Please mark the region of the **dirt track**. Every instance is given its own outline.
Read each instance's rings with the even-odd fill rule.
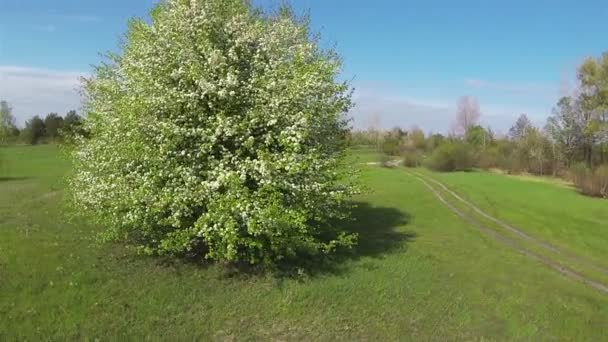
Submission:
[[[540,247],[560,255],[571,262],[594,270],[601,273],[608,275],[608,269],[591,263],[571,253],[563,251],[547,242],[538,239],[527,234],[522,230],[507,223],[488,214],[472,203],[463,198],[442,183],[428,176],[426,176],[417,172],[412,172],[419,177],[421,177],[436,184],[452,196],[469,207],[480,215],[525,240],[533,243]]]
[[[422,182],[437,198],[453,212],[464,220],[477,228],[484,233],[507,246],[532,259],[536,260],[569,278],[586,284],[598,290],[608,294],[608,286],[595,280],[589,278],[573,270],[546,256],[535,253],[518,244],[516,240],[501,234],[493,229],[489,228],[471,216],[463,212],[451,204],[432,186],[426,181],[429,180],[435,183],[459,201],[466,204],[482,216],[498,224],[526,240],[534,242],[543,247],[561,255],[565,255],[555,247],[534,238],[524,233],[520,230],[505,223],[487,214],[449,189],[444,185],[437,181],[414,172],[408,172],[408,174]],[[606,270],[584,262],[584,265],[590,266],[601,271],[606,272]],[[577,258],[578,263],[582,262]]]

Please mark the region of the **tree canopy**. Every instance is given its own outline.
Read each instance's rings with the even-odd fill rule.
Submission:
[[[272,262],[299,254],[330,253],[340,246],[352,246],[356,237],[334,228],[333,220],[344,217],[347,212],[343,210],[352,191],[349,181],[338,168],[348,127],[343,115],[351,105],[349,85],[336,80],[341,67],[340,59],[333,51],[321,49],[316,38],[310,32],[307,20],[296,18],[286,6],[274,14],[264,14],[243,0],[217,0],[195,1],[173,0],[160,3],[152,12],[150,21],[135,19],[130,22],[121,53],[112,55],[84,85],[87,101],[84,127],[91,135],[80,139],[73,155],[76,171],[70,182],[75,205],[109,228],[103,237],[107,240],[127,240],[150,254],[200,255],[218,261]]]
[[[5,144],[11,137],[15,135],[16,125],[15,119],[12,113],[12,109],[7,101],[2,100],[0,103],[0,145]]]

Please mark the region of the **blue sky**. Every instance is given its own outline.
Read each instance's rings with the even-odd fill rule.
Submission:
[[[596,56],[608,49],[605,38],[608,15],[608,1],[506,1],[306,0],[291,0],[296,12],[310,12],[314,29],[322,34],[324,45],[334,46],[345,59],[343,78],[354,80],[356,106],[352,113],[356,127],[367,127],[372,114],[378,114],[384,127],[417,125],[427,130],[447,131],[450,127],[458,98],[463,95],[477,96],[483,113],[483,122],[505,132],[518,114],[525,112],[537,123],[542,123],[559,96],[568,93],[573,87],[576,67],[586,56]],[[0,0],[0,98],[10,100],[20,122],[35,114],[43,115],[51,111],[64,112],[79,105],[78,77],[91,71],[91,65],[100,62],[99,52],[116,49],[129,17],[145,15],[155,0]],[[276,7],[283,0],[254,0],[254,4],[268,8]]]

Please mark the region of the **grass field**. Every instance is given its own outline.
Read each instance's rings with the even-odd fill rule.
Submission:
[[[373,191],[355,199],[361,204],[349,229],[360,233],[361,243],[352,255],[336,260],[332,266],[305,278],[281,278],[270,276],[234,276],[218,266],[204,266],[137,256],[120,245],[95,246],[90,238],[101,228],[81,222],[68,222],[61,211],[62,177],[69,168],[54,146],[6,148],[0,151],[3,162],[0,168],[0,340],[77,339],[183,339],[246,340],[250,339],[359,340],[605,340],[608,335],[608,295],[565,276],[481,233],[442,204],[424,185],[401,168],[387,169],[363,164],[374,159],[373,154],[363,151],[361,181]],[[565,187],[541,182],[534,182],[488,173],[429,174],[488,212],[566,250],[605,266],[608,259],[608,201],[588,199]]]
[[[520,180],[512,177],[503,177],[484,172],[436,173],[437,178],[448,184],[492,215],[524,228],[531,234],[564,249],[585,257],[608,268],[608,201],[600,199],[582,196],[574,189],[563,186],[563,184],[524,178]]]

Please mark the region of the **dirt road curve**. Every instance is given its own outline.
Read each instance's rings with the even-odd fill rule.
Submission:
[[[507,223],[488,214],[472,203],[463,198],[442,183],[430,177],[424,175],[417,172],[412,172],[416,175],[436,184],[452,196],[469,207],[480,215],[525,240],[533,243],[540,247],[560,255],[571,262],[594,270],[604,274],[608,274],[608,269],[591,263],[588,261],[583,259],[578,256],[559,249],[547,242],[538,239],[527,234],[522,230]]]
[[[467,222],[487,235],[520,253],[545,265],[557,271],[568,278],[584,283],[602,292],[608,294],[608,286],[581,274],[569,268],[546,256],[535,253],[518,244],[516,240],[501,234],[493,229],[489,228],[471,216],[463,212],[448,202],[427,180],[434,182],[448,193],[469,206],[478,213],[484,217],[498,224],[526,240],[535,242],[539,245],[561,255],[565,254],[556,248],[548,244],[538,240],[507,224],[485,213],[471,203],[465,200],[450,190],[444,185],[437,181],[433,180],[418,173],[408,172],[408,174],[422,182],[439,200],[453,212]],[[599,269],[605,272],[605,270],[593,265],[593,268]],[[585,265],[590,266],[589,264],[585,263]]]

